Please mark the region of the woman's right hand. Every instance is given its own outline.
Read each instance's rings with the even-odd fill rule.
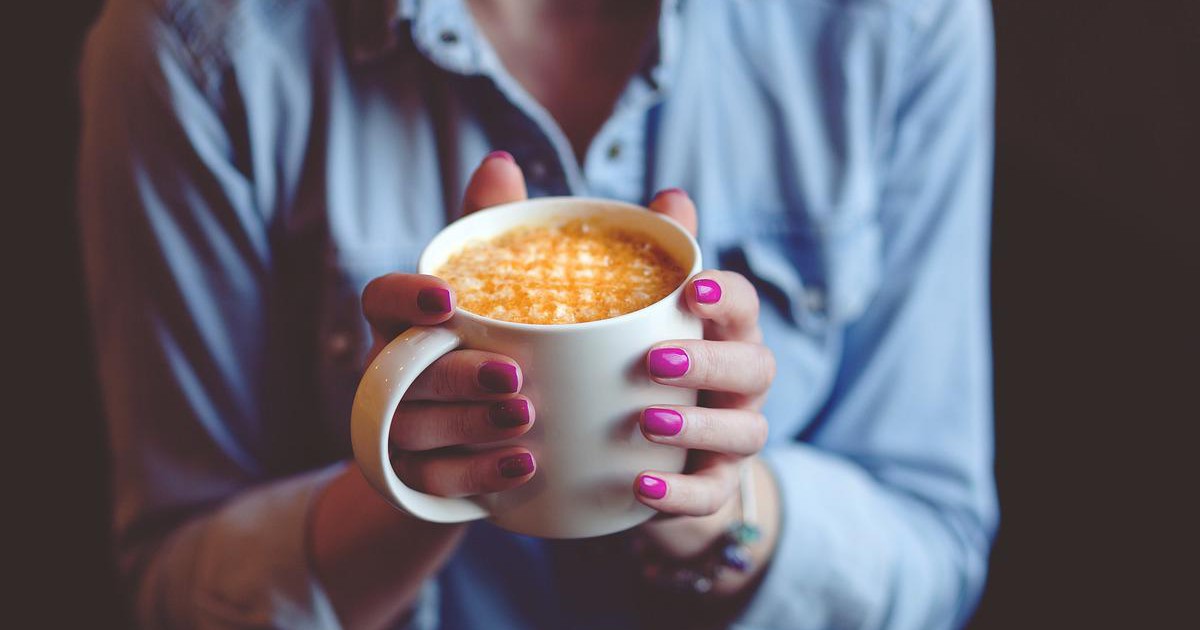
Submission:
[[[514,438],[530,430],[536,414],[528,399],[520,394],[523,373],[515,361],[507,356],[474,350],[452,351],[431,364],[412,384],[394,415],[390,435],[393,468],[402,481],[414,490],[438,496],[457,497],[496,492],[519,486],[531,479],[537,466],[530,451],[519,446],[507,446],[469,451],[452,447],[487,443]],[[372,328],[374,343],[366,361],[368,365],[387,343],[410,326],[442,324],[453,314],[453,292],[445,282],[433,276],[395,273],[376,278],[365,287],[362,297],[363,313]],[[510,154],[498,150],[486,156],[469,180],[461,207],[464,215],[495,205],[526,199],[527,195],[522,172]]]
[[[390,435],[393,468],[401,480],[416,491],[439,496],[458,497],[497,492],[521,485],[532,477],[536,466],[531,453],[521,446],[501,446],[479,450],[455,449],[459,446],[485,444],[514,438],[531,429],[536,413],[529,399],[521,395],[522,369],[508,356],[475,350],[457,350],[440,357],[416,378],[394,414]],[[363,311],[372,328],[374,341],[367,364],[397,335],[411,326],[439,325],[453,314],[453,292],[445,282],[433,276],[395,273],[376,278],[365,287],[362,297]]]
[[[513,445],[471,451],[453,447],[509,439],[530,430],[536,411],[521,394],[522,370],[511,358],[492,353],[465,350],[448,353],[425,370],[411,387],[396,411],[390,435],[394,469],[407,486],[429,494],[458,497],[498,491],[521,485],[531,478],[537,465],[527,450]],[[392,627],[416,601],[420,587],[447,562],[465,532],[464,524],[428,523],[395,509],[372,488],[353,461],[317,497],[308,523],[307,544],[312,564],[343,625],[356,628]],[[390,274],[371,281],[363,292],[363,310],[373,330],[374,342],[367,365],[390,340],[412,325],[438,325],[449,319],[453,311],[453,294],[442,280],[424,275]],[[527,197],[523,177],[512,156],[499,152],[489,155],[472,175],[464,197],[462,214]]]

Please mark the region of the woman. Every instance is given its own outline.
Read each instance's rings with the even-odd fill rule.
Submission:
[[[982,588],[996,512],[991,471],[991,402],[986,280],[991,137],[991,25],[982,0],[776,0],[610,1],[112,0],[89,37],[83,68],[82,219],[94,325],[114,455],[117,546],[139,620],[144,626],[507,628],[547,627],[942,628],[962,625]],[[648,438],[691,450],[687,475],[649,471],[667,491],[637,494],[663,515],[633,532],[591,541],[541,541],[483,524],[439,525],[417,521],[386,506],[349,460],[348,407],[364,360],[407,325],[442,323],[453,313],[440,279],[410,274],[423,243],[460,212],[545,194],[585,194],[647,204],[695,230],[713,269],[690,284],[688,306],[705,321],[705,341],[661,343],[685,351],[692,368],[667,384],[703,390],[700,407],[679,409],[674,436],[643,419]],[[510,358],[461,350],[430,367],[401,406],[393,436],[399,475],[427,493],[462,496],[519,486],[537,472],[502,464],[513,448],[464,455],[448,447],[527,431],[490,425],[481,368],[520,373]],[[707,574],[700,559],[739,518],[742,492],[754,494],[762,537],[745,545],[749,567]],[[738,483],[743,463],[753,484]]]

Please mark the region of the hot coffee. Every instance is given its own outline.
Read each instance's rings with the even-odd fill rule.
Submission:
[[[584,219],[577,219],[561,224],[518,227],[486,241],[470,243],[449,258],[435,273],[455,289],[459,307],[493,319],[530,324],[561,324],[585,322],[615,317],[649,306],[673,292],[685,278],[686,271],[656,243],[647,237]]]

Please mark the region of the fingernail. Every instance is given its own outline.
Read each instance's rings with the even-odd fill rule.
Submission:
[[[722,298],[722,291],[718,283],[709,279],[699,279],[693,282],[693,288],[697,302],[704,304],[715,304]]]
[[[516,393],[519,389],[519,378],[516,366],[509,363],[494,361],[487,361],[480,365],[478,372],[478,381],[481,387],[487,390],[498,393]]]
[[[656,377],[663,378],[676,378],[685,375],[689,368],[689,359],[685,351],[679,348],[668,347],[653,349],[649,354],[648,366],[651,374]]]
[[[496,150],[486,155],[483,161],[485,162],[492,159],[502,159],[514,164],[516,163],[515,159],[509,152],[501,150]]]
[[[663,479],[649,475],[642,475],[638,478],[637,489],[638,493],[646,498],[655,499],[662,499],[667,494],[667,484]]]
[[[532,473],[535,469],[534,461],[531,453],[523,453],[517,455],[509,456],[502,458],[498,461],[498,469],[501,476],[507,478],[512,478],[521,477]]]
[[[679,412],[669,409],[651,407],[644,410],[643,415],[643,426],[649,434],[661,436],[675,436],[682,430],[683,418]]]
[[[528,400],[522,399],[512,399],[502,401],[491,406],[488,411],[489,419],[494,426],[501,428],[513,428],[527,424],[531,421],[530,409]]]
[[[451,296],[449,291],[445,288],[433,287],[419,289],[417,296],[417,304],[419,309],[423,312],[429,314],[443,314],[451,312]]]
[[[682,195],[683,197],[688,198],[688,194],[682,188],[676,187],[672,187],[659,191],[658,196],[662,196],[670,194]]]

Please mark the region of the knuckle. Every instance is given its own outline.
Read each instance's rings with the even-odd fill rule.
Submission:
[[[392,428],[390,432],[390,441],[393,446],[402,450],[419,450],[419,445],[415,437],[411,420],[406,412],[401,409],[394,418]]]
[[[777,371],[777,364],[774,353],[770,348],[760,345],[759,360],[759,368],[763,384],[763,390],[767,389],[776,377]]]
[[[395,306],[393,282],[398,274],[387,274],[373,279],[364,287],[362,295],[362,304],[364,313],[376,317],[386,316],[394,310]]]
[[[434,474],[432,462],[428,459],[423,457],[412,457],[409,471],[415,484],[413,487],[421,492],[436,495],[442,495],[444,491],[441,481],[438,475]]]
[[[488,491],[493,477],[493,463],[485,458],[477,458],[468,465],[462,467],[461,473],[458,477],[461,489],[464,494],[477,494]]]
[[[447,428],[448,438],[456,444],[462,444],[470,442],[475,432],[475,427],[477,424],[477,412],[469,406],[464,405],[456,407],[454,411],[447,420]]]
[[[703,494],[704,496],[701,505],[701,509],[704,515],[710,515],[716,513],[725,504],[725,499],[723,486],[710,485]]]
[[[400,453],[392,458],[392,464],[393,470],[399,479],[406,485],[420,492],[428,492],[428,488],[422,473],[422,467],[417,457],[407,453]]]
[[[708,411],[702,411],[692,415],[691,422],[686,422],[685,425],[688,435],[689,441],[699,446],[709,446],[718,444],[720,440],[718,423]]]
[[[709,383],[720,373],[718,367],[721,363],[719,346],[713,342],[699,342],[693,348],[695,359],[693,367],[695,371],[695,378],[700,382]]]
[[[454,359],[449,356],[446,360],[440,361],[431,371],[429,384],[431,392],[436,396],[440,398],[448,398],[454,395],[457,389],[457,376],[459,372],[454,366]]]
[[[763,414],[756,411],[753,417],[750,430],[752,437],[752,445],[754,452],[758,452],[766,445],[769,435],[769,426]]]
[[[467,444],[478,442],[482,438],[487,437],[486,428],[492,426],[487,417],[487,407],[480,404],[463,404],[456,408],[454,415],[449,421],[451,434],[450,438],[454,445]]]
[[[740,274],[736,274],[742,292],[746,294],[746,298],[740,301],[756,318],[760,308],[760,299],[757,288],[750,280]]]
[[[669,490],[665,504],[672,507],[672,511],[683,512],[691,511],[695,503],[694,491],[687,482],[677,482],[668,484]]]
[[[384,280],[385,276],[381,276],[371,279],[365,286],[361,295],[361,300],[364,312],[370,312],[376,301],[377,294],[380,289],[380,283]]]
[[[713,491],[705,484],[701,483],[697,484],[694,480],[688,480],[694,483],[678,483],[677,493],[676,502],[680,511],[692,516],[705,516],[711,514],[715,511],[712,506],[714,502]]]

